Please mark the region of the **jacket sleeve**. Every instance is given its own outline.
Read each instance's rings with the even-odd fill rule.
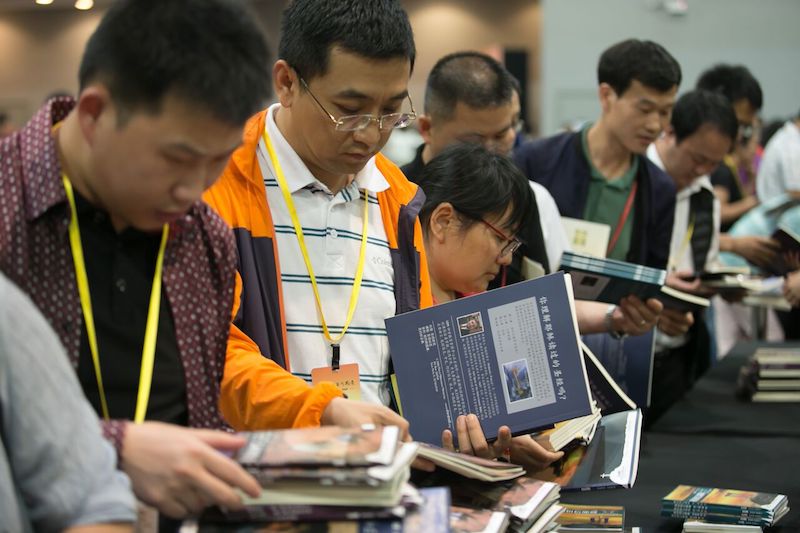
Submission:
[[[260,353],[257,344],[232,323],[226,351],[226,358],[221,388],[220,409],[227,422],[236,430],[252,430],[309,427],[320,425],[323,412],[332,399],[344,395],[333,383],[322,383],[312,387]],[[242,284],[237,272],[233,316],[237,314]]]

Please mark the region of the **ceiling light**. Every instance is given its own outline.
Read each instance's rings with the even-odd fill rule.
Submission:
[[[35,0],[36,4],[41,5],[48,5],[53,3],[53,0]]]
[[[92,8],[94,4],[94,0],[76,0],[74,6],[76,9],[81,10],[88,10]]]

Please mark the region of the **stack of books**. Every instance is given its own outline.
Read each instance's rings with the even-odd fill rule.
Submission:
[[[661,301],[667,307],[681,311],[693,311],[705,309],[711,304],[708,299],[674,289],[665,285],[666,279],[666,270],[659,269],[617,260],[592,257],[571,252],[563,252],[560,269],[571,273],[575,298],[617,304],[624,297],[633,294],[642,299],[655,298]]]
[[[689,531],[738,531],[742,528],[725,528],[732,525],[762,527],[770,527],[780,520],[790,509],[786,495],[748,491],[680,485],[661,500],[661,516],[690,519],[688,525]],[[697,525],[695,521],[701,521],[704,525]]]
[[[399,443],[400,429],[394,426],[378,427],[367,425],[360,428],[328,427],[243,433],[248,442],[232,456],[262,485],[262,493],[257,497],[242,496],[246,508],[241,511],[209,510],[201,519],[205,522],[333,521],[346,519],[389,520],[403,519],[409,510],[421,505],[422,499],[417,490],[409,484],[410,466],[417,453],[417,444]]]
[[[451,524],[451,531],[497,531],[543,533],[557,530],[558,526],[557,519],[564,509],[559,505],[560,491],[558,484],[532,479],[525,476],[508,482],[491,484],[468,480],[450,487],[452,495]],[[466,524],[474,524],[479,521],[498,529],[469,529]],[[506,518],[500,518],[501,512]]]
[[[765,347],[758,349],[750,359],[742,368],[740,372],[737,389],[740,396],[755,402],[800,402],[800,348],[786,348]]]

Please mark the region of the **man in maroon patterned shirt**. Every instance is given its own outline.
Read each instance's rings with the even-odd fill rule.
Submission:
[[[226,427],[219,410],[237,254],[229,228],[199,197],[216,180],[232,151],[240,144],[243,122],[262,106],[270,91],[265,40],[249,14],[229,0],[117,0],[91,38],[81,61],[79,99],[60,98],[49,101],[22,130],[0,141],[0,269],[30,296],[60,336],[89,401],[104,418],[103,431],[117,448],[121,468],[130,476],[136,496],[176,518],[213,504],[234,508],[241,504],[236,488],[255,495],[260,491],[255,480],[217,450],[235,450],[244,442],[218,429]],[[281,427],[316,417],[316,423],[405,422],[388,410],[346,402],[334,386],[311,388],[262,357],[253,358],[254,377],[260,387],[281,389],[287,418],[274,424]],[[153,370],[145,423],[129,424],[136,410],[145,331],[156,331]],[[161,300],[153,310],[148,310],[159,257],[163,258]],[[89,283],[82,298],[75,275],[85,272]],[[92,350],[88,324],[96,331],[96,350]],[[150,315],[158,316],[154,327],[147,326]],[[81,245],[69,244],[77,233]],[[83,250],[83,260],[76,259],[76,249]],[[169,226],[162,249],[162,230]]]

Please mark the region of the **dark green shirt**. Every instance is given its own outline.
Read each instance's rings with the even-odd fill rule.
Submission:
[[[584,220],[610,225],[612,239],[620,217],[623,211],[631,190],[638,168],[638,157],[632,157],[631,165],[624,175],[618,178],[608,179],[594,166],[589,153],[587,137],[592,124],[588,124],[581,132],[582,148],[591,172],[591,176],[586,203],[583,215]],[[608,255],[609,258],[625,260],[630,248],[630,242],[632,233],[635,207],[632,206],[616,244]]]

